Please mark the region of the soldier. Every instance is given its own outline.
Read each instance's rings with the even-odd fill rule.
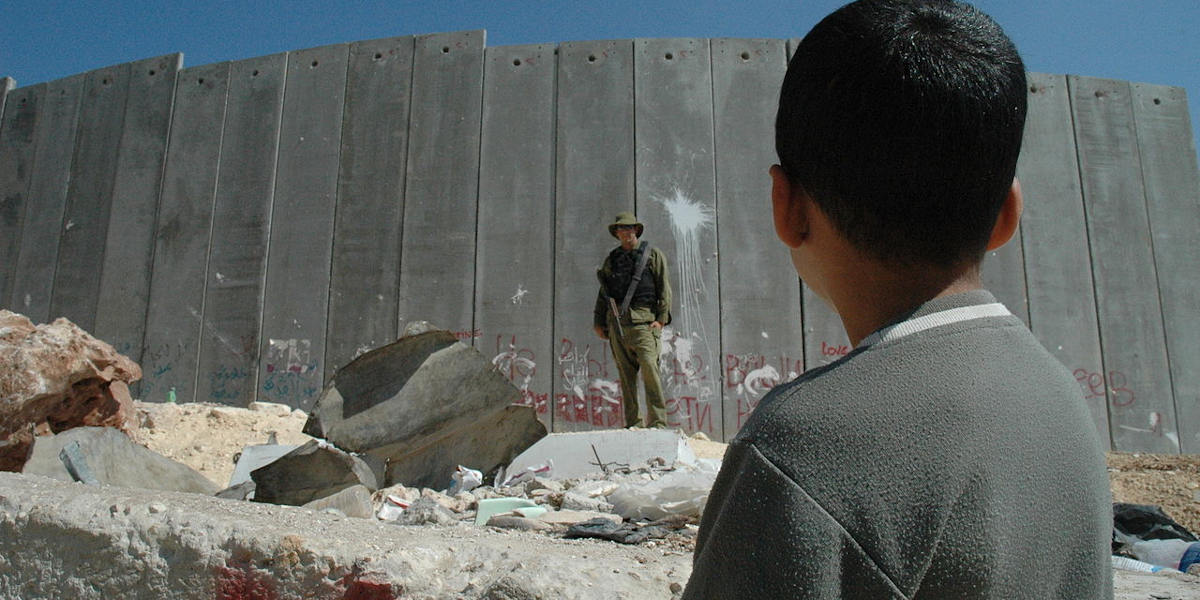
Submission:
[[[621,243],[609,253],[597,274],[601,284],[594,311],[594,328],[598,336],[609,341],[620,378],[626,427],[636,426],[639,421],[636,378],[640,370],[646,395],[647,413],[644,421],[645,427],[666,427],[666,410],[659,370],[662,328],[670,322],[671,293],[665,256],[659,249],[639,240],[645,228],[631,212],[621,212],[616,215],[615,222],[608,226],[609,233]]]

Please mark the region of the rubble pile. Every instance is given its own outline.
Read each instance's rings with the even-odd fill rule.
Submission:
[[[25,316],[6,310],[0,310],[0,471],[20,471],[29,457],[35,437],[57,433],[79,426],[113,427],[129,433],[132,402],[128,385],[142,377],[140,367],[130,359],[120,354],[109,344],[96,339],[65,318],[36,326]]]

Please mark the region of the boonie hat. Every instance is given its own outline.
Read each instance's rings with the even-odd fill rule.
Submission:
[[[637,229],[637,236],[641,237],[644,230],[644,225],[637,220],[633,213],[629,212],[621,212],[616,215],[614,223],[609,224],[608,229],[611,235],[616,239],[616,228],[619,226],[635,226]]]

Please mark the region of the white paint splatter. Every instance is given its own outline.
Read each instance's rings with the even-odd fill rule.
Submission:
[[[779,373],[774,367],[768,365],[763,367],[753,370],[746,374],[743,382],[738,385],[738,391],[753,398],[757,398],[778,384],[780,380]]]
[[[769,339],[769,336],[767,332],[763,331],[762,330],[761,335],[763,339]]]
[[[513,304],[521,304],[524,296],[528,294],[528,290],[523,288],[521,284],[518,284],[516,293],[510,299]]]
[[[680,281],[674,286],[682,292],[677,296],[679,309],[675,316],[672,352],[678,364],[674,370],[683,372],[682,376],[670,375],[671,386],[685,386],[699,398],[711,395],[712,387],[704,387],[702,382],[716,380],[708,375],[711,371],[710,359],[715,356],[706,331],[707,320],[701,309],[701,302],[709,296],[704,276],[705,260],[701,253],[700,240],[703,232],[714,227],[715,215],[713,208],[690,199],[677,186],[665,197],[653,197],[668,213],[675,244],[675,255]],[[668,338],[664,332],[664,342]]]

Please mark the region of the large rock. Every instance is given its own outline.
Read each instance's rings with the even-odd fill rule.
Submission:
[[[25,316],[0,309],[0,470],[20,471],[29,455],[35,435],[57,433],[79,426],[115,427],[128,433],[134,412],[127,384],[142,378],[140,367],[108,344],[93,337],[65,318],[36,326]]]
[[[359,458],[332,446],[324,440],[312,440],[270,463],[251,472],[251,477],[255,485],[254,501],[295,506],[301,506],[357,485],[362,485],[372,491],[378,488],[376,476],[366,462]]]
[[[304,433],[325,439],[346,450],[368,453],[388,462],[386,483],[443,489],[449,486],[455,467],[460,464],[489,473],[547,434],[531,407],[515,405],[521,394],[480,352],[457,341],[451,332],[436,330],[411,335],[361,356],[342,368],[329,383],[313,408]]]
[[[78,443],[77,451],[71,452],[83,465],[75,464],[76,469],[82,467],[94,477],[96,483],[134,488],[198,493],[209,495],[215,494],[220,487],[191,467],[162,456],[135,443],[128,436],[113,428],[101,427],[78,427],[56,435],[36,437],[30,458],[24,466],[23,473],[39,475],[66,481],[84,480],[73,476],[61,457],[64,449]]]

